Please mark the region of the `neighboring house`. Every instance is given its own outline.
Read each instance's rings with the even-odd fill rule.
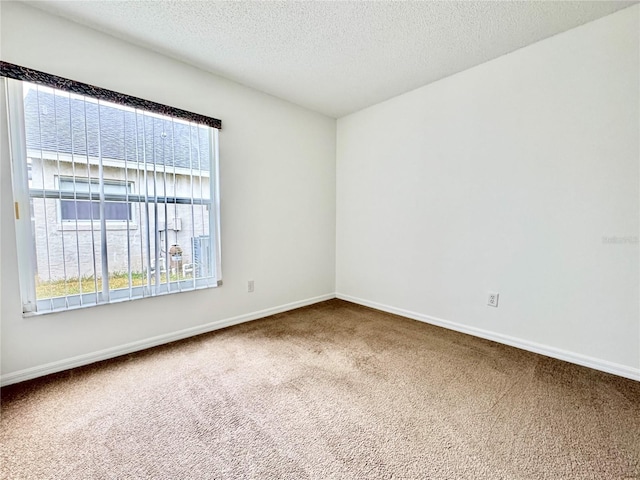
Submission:
[[[108,264],[110,273],[126,272],[143,273],[155,270],[157,254],[163,272],[167,267],[177,275],[188,276],[207,262],[199,262],[199,258],[207,254],[209,229],[207,205],[179,203],[178,199],[210,199],[209,178],[211,151],[209,130],[149,113],[142,114],[133,110],[109,104],[98,104],[68,95],[29,88],[25,94],[25,128],[31,196],[31,213],[35,238],[35,255],[38,281],[43,281],[94,276],[94,272],[99,272],[102,259],[100,236],[101,211],[99,202],[46,197],[64,192],[91,192],[99,195],[99,172],[101,167],[106,201],[103,210],[106,222]],[[167,252],[176,244],[182,251],[181,260],[173,262]],[[128,201],[129,194],[135,199],[146,198],[151,202]]]

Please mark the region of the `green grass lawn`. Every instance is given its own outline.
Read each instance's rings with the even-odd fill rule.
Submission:
[[[92,293],[96,291],[96,282],[93,276],[78,278],[73,278],[65,280],[49,281],[40,281],[36,276],[36,295],[37,299],[43,299],[71,295],[82,293]],[[111,290],[129,287],[129,275],[126,273],[115,273],[109,279],[109,286]],[[141,272],[134,272],[131,276],[131,287],[146,285],[147,281],[145,274]],[[170,274],[170,281],[173,282],[186,279],[175,274]],[[97,285],[99,292],[102,288],[102,280],[99,276],[97,279]],[[161,273],[161,283],[166,283],[167,279],[165,273]],[[151,285],[155,284],[155,275],[151,276]]]

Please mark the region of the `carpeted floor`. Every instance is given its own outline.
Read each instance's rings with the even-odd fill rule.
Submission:
[[[640,383],[333,299],[320,304],[3,389],[1,431],[3,479],[123,479],[127,478],[194,479],[629,479],[640,479]]]

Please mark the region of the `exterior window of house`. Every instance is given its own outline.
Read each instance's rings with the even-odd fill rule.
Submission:
[[[211,119],[168,107],[147,109],[109,101],[72,90],[59,90],[46,85],[30,83],[14,78],[1,78],[8,108],[21,289],[25,314],[41,313],[217,286],[221,284],[217,155],[217,128],[206,122]],[[97,87],[80,84],[83,92]],[[204,124],[186,114],[205,119]]]
[[[99,220],[101,215],[100,202],[96,201],[70,200],[60,200],[60,219],[64,221],[84,221]],[[97,179],[60,178],[59,183],[60,190],[67,192],[79,191],[84,193],[92,191],[98,194],[100,186]],[[131,203],[113,201],[115,202],[105,202],[104,214],[107,221],[132,221],[132,208]],[[131,186],[123,182],[104,181],[104,193],[125,196],[127,192],[131,193]]]

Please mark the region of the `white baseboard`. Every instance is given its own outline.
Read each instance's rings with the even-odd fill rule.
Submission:
[[[583,355],[537,343],[501,334],[418,313],[339,293],[335,296],[340,299],[423,322],[467,334],[486,339],[543,355],[616,375],[634,380],[640,381],[640,368],[635,368]]]
[[[150,338],[58,361],[5,374],[0,377],[0,385],[4,386],[81,366],[127,354],[190,337],[238,324],[258,319],[335,298],[334,292],[327,294],[266,309],[226,319],[219,320],[195,327],[184,329],[179,331]]]
[[[339,293],[331,293],[226,319],[219,320],[202,325],[155,337],[54,362],[5,374],[0,377],[0,385],[4,386],[12,384],[127,354],[238,324],[280,313],[334,298],[340,299],[398,315],[515,347],[634,380],[640,381],[640,368],[635,368],[595,358],[481,329],[394,307]]]

